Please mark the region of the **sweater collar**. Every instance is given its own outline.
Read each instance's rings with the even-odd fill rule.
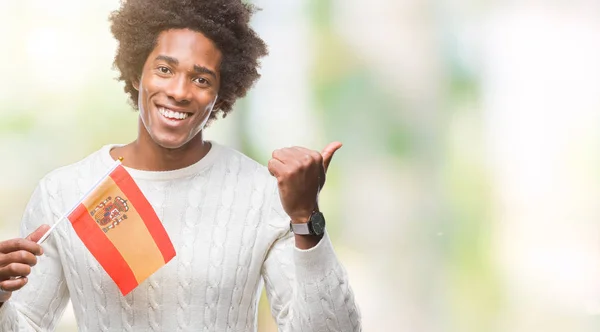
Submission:
[[[128,167],[124,167],[134,179],[157,180],[170,180],[192,176],[206,169],[213,164],[214,164],[218,156],[222,150],[222,146],[212,141],[208,141],[211,143],[211,147],[208,153],[201,159],[197,162],[189,166],[183,168],[167,171],[152,171],[140,170]],[[123,146],[122,144],[110,144],[102,147],[100,151],[100,156],[103,164],[109,167],[116,161],[111,157],[110,152],[113,148]]]

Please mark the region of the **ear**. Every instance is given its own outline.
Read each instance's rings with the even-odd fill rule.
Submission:
[[[139,91],[139,79],[133,79],[135,80],[131,80],[133,81],[131,82],[134,89],[138,91]]]

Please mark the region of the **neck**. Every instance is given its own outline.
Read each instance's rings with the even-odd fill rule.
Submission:
[[[111,150],[111,156],[115,159],[119,157],[124,157],[123,165],[134,169],[152,171],[166,171],[180,169],[194,164],[204,157],[209,151],[211,147],[210,143],[203,140],[202,132],[200,132],[188,142],[179,148],[171,149],[160,146],[152,139],[140,119],[139,124],[138,137],[135,141],[125,146]]]

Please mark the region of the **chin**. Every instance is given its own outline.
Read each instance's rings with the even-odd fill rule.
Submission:
[[[165,149],[174,150],[181,148],[184,144],[180,144],[168,143],[159,143],[157,142],[158,145]]]
[[[176,149],[180,148],[189,142],[181,139],[165,138],[164,138],[153,136],[152,137],[152,141],[153,139],[154,143],[163,148],[168,149]]]

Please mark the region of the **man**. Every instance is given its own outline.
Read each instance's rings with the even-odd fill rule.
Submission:
[[[42,179],[33,194],[23,217],[22,233],[26,238],[0,242],[0,331],[53,330],[70,298],[73,304],[79,329],[85,331],[255,331],[260,289],[265,285],[273,315],[281,331],[359,331],[361,326],[359,314],[344,270],[336,257],[324,227],[324,218],[317,205],[317,197],[325,182],[326,169],[340,143],[331,143],[321,153],[298,147],[275,150],[267,169],[234,150],[203,139],[202,128],[220,113],[225,116],[258,78],[258,60],[267,53],[266,46],[248,25],[254,7],[237,0],[128,0],[111,17],[113,33],[119,44],[115,62],[133,104],[139,111],[138,138],[128,145],[108,145],[79,162],[54,171]],[[127,295],[122,297],[117,287],[81,242],[69,223],[61,223],[42,247],[35,243],[51,225],[81,197],[118,157],[124,157],[124,164],[157,213],[173,243],[177,256]]]

